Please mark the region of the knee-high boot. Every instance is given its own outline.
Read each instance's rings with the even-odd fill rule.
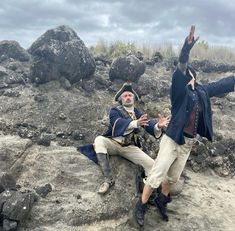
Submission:
[[[104,178],[104,183],[102,183],[98,191],[99,194],[103,194],[107,192],[112,185],[114,185],[114,183],[111,170],[109,163],[108,157],[106,153],[97,153],[97,156],[98,162],[100,166],[105,179]]]

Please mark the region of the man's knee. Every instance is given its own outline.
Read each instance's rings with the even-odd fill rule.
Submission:
[[[94,141],[95,144],[99,144],[104,142],[105,138],[104,136],[97,136]]]
[[[103,136],[97,136],[94,141],[94,146],[96,153],[107,153],[107,146],[105,142],[105,138],[106,140],[107,138]]]

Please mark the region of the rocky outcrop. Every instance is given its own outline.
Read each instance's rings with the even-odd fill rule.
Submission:
[[[11,59],[16,60],[14,61],[26,62],[30,60],[30,56],[27,51],[26,51],[20,46],[18,42],[14,41],[11,41],[5,40],[0,42],[0,54],[1,54],[0,58],[0,62],[2,62]]]
[[[65,26],[61,26],[54,29],[49,30],[46,32],[32,44],[28,51],[32,55],[33,59],[33,63],[31,69],[31,78],[33,82],[40,83],[44,83],[53,80],[64,78],[68,80],[71,83],[79,82],[80,80],[85,79],[91,77],[95,70],[95,62],[83,42],[71,28]]]
[[[20,46],[18,42],[14,41],[7,41],[5,40],[0,42],[0,52],[1,56],[0,57],[0,89],[4,89],[15,84],[24,84],[29,81],[30,69],[30,63],[31,57],[29,53]]]
[[[193,61],[192,62],[192,66],[198,70],[200,70],[207,73],[217,72],[222,73],[231,72],[235,71],[235,65],[229,65],[225,63],[220,63],[212,62],[208,60],[203,60],[197,61],[199,60],[195,60]]]
[[[56,54],[46,48],[52,44],[61,44],[62,48],[76,39],[76,34],[62,27],[49,32],[48,42],[43,35],[38,41],[38,47],[32,45],[30,51],[33,55],[34,65],[39,57],[46,62],[44,71],[53,66],[51,74],[56,73],[60,76],[59,81],[46,75],[46,83],[37,85],[27,82],[23,84],[9,84],[0,89],[0,103],[1,107],[0,124],[0,171],[10,171],[13,178],[6,177],[0,178],[0,195],[8,190],[22,193],[33,192],[37,195],[37,200],[32,208],[27,220],[18,222],[16,214],[13,221],[11,216],[16,210],[7,213],[10,219],[4,219],[0,216],[0,226],[7,230],[20,224],[19,231],[53,231],[62,230],[66,231],[103,230],[138,230],[132,219],[132,206],[138,196],[136,185],[136,174],[139,170],[136,166],[124,159],[112,156],[110,160],[116,183],[107,195],[101,197],[96,192],[102,180],[102,174],[98,166],[76,150],[78,146],[93,142],[96,136],[102,134],[107,127],[107,116],[110,108],[113,104],[113,97],[125,81],[131,81],[141,99],[138,106],[143,112],[147,112],[150,118],[155,118],[159,112],[167,116],[170,112],[169,90],[174,63],[169,64],[164,61],[146,67],[144,74],[130,67],[123,60],[124,73],[110,80],[110,60],[106,57],[96,57],[96,70],[92,78],[76,79],[74,85],[67,76],[63,76],[61,70],[65,70],[67,63],[58,68]],[[169,205],[169,213],[170,219],[168,223],[162,221],[154,206],[149,206],[146,216],[145,230],[149,231],[154,229],[165,230],[233,230],[234,224],[234,174],[235,170],[234,161],[234,109],[235,95],[232,93],[218,98],[212,98],[213,120],[215,140],[211,143],[203,139],[199,139],[193,149],[182,178],[175,187],[175,191],[182,193],[178,196],[174,196],[172,201]],[[148,135],[141,130],[141,141],[144,151],[154,158],[158,155],[159,141]],[[10,59],[0,62],[0,79],[9,75],[9,71],[16,71],[21,68],[10,63],[17,63],[27,68],[31,61],[22,61]],[[199,82],[206,83],[217,80],[233,73],[207,73],[200,71],[197,78]],[[45,50],[50,56],[36,56]],[[0,198],[0,208],[7,201]],[[81,70],[73,67],[77,74]],[[6,188],[6,182],[12,186]],[[62,52],[57,55],[62,59]]]
[[[133,82],[138,82],[138,81],[141,76],[145,71],[145,64],[134,56],[135,55],[130,55],[126,57],[121,57],[114,60],[112,64],[109,72],[109,76],[111,81],[118,80]]]

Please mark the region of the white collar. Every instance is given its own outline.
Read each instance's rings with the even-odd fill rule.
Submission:
[[[132,112],[133,114],[134,110],[134,106],[130,107],[127,107],[123,106],[126,111],[128,112]]]

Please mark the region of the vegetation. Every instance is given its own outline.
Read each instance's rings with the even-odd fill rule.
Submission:
[[[142,52],[145,58],[152,58],[153,54],[158,51],[161,53],[164,59],[169,59],[169,58],[178,56],[181,47],[176,48],[170,43],[166,43],[159,45],[144,44],[140,46],[137,45],[133,42],[127,42],[117,41],[110,43],[100,40],[96,45],[90,47],[90,51],[95,55],[104,55],[113,58],[130,54],[135,54],[139,51]],[[203,41],[198,42],[192,50],[190,57],[193,61],[194,59],[199,60],[208,60],[213,61],[218,63],[222,63],[235,64],[235,50],[228,47],[216,46],[212,46],[207,42],[203,40]]]

